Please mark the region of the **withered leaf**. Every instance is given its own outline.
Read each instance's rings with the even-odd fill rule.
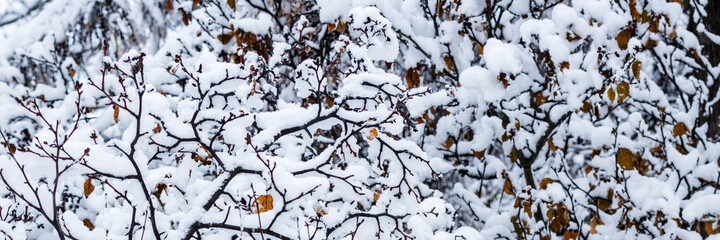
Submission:
[[[94,191],[95,187],[92,184],[92,182],[90,178],[88,178],[85,182],[83,186],[83,192],[86,199],[88,198],[90,194]]]
[[[442,145],[444,148],[449,150],[454,144],[454,141],[452,137],[448,136],[448,137]]]
[[[618,102],[621,102],[629,96],[629,83],[625,81],[623,81],[617,85],[617,94]]]
[[[90,231],[94,230],[95,226],[93,224],[90,219],[89,219],[86,218],[82,220],[84,226],[86,226]]]
[[[511,195],[515,195],[514,193],[514,189],[512,183],[511,184],[510,180],[506,179],[503,186],[503,190],[506,194]]]
[[[222,34],[217,35],[217,39],[221,41],[222,44],[227,44],[233,39],[234,35],[233,31],[228,33]]]
[[[376,138],[378,136],[378,132],[377,128],[374,128],[369,131],[369,135],[367,136],[368,140],[372,140]]]
[[[113,116],[115,123],[118,123],[119,119],[119,107],[117,105],[113,105],[113,109],[114,111]]]
[[[407,84],[410,89],[417,87],[420,85],[420,75],[416,69],[415,68],[411,68],[406,72],[405,79]]]
[[[622,169],[627,170],[634,170],[634,166],[636,158],[635,154],[630,150],[626,148],[621,148],[617,150],[616,158],[616,162],[619,164]]]
[[[674,136],[678,136],[685,135],[688,131],[689,133],[689,128],[686,126],[684,122],[678,122],[674,125],[673,130],[673,134]]]
[[[607,94],[608,98],[612,104],[615,100],[615,92],[611,86],[609,89],[608,87]]]
[[[273,209],[273,199],[272,195],[267,194],[269,195],[259,195],[253,205],[252,213],[255,214],[261,213],[269,211]]]
[[[556,181],[550,178],[543,178],[540,183],[540,189],[545,190],[547,188],[548,184],[555,182]]]
[[[557,151],[557,146],[554,144],[552,136],[551,138],[547,140],[547,142],[549,149],[553,152]]]
[[[482,160],[483,159],[486,152],[486,149],[483,150],[478,152],[479,151],[472,150],[472,152],[474,155],[478,160]]]
[[[449,55],[445,55],[444,58],[443,58],[447,68],[451,71],[454,72],[456,72],[456,69],[455,64],[453,58]]]
[[[231,9],[236,10],[236,0],[227,0],[227,3]]]
[[[633,74],[635,78],[635,79],[639,79],[640,75],[640,71],[642,66],[642,62],[640,61],[636,61],[632,63],[631,67]]]
[[[544,104],[547,101],[548,97],[541,93],[535,96],[535,102],[536,106],[540,106]]]
[[[166,0],[166,9],[169,10],[173,10],[174,6],[173,8],[173,1],[171,0]]]
[[[604,224],[601,219],[596,216],[592,218],[590,226],[591,226],[590,234],[596,234],[599,232],[596,229],[597,225],[604,225]]]
[[[632,35],[632,29],[628,28],[626,28],[619,32],[616,38],[617,43],[619,48],[622,50],[626,50],[628,46],[628,43]]]
[[[12,155],[14,155],[17,149],[16,145],[15,145],[11,143],[9,144],[7,144],[9,153]]]

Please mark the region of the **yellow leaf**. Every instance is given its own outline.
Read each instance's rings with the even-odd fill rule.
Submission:
[[[119,107],[117,105],[113,105],[113,111],[114,109],[113,117],[115,122],[118,123],[119,119]]]
[[[639,79],[641,67],[642,67],[642,62],[640,61],[636,61],[632,63],[631,68],[634,75],[635,79]]]
[[[273,209],[273,199],[272,195],[267,194],[269,195],[259,195],[253,205],[252,213],[255,214],[266,212]]]
[[[626,28],[619,32],[616,38],[616,39],[618,46],[621,50],[623,50],[627,49],[628,43],[630,39],[632,34],[632,30],[630,28]]]
[[[616,156],[616,161],[620,166],[622,169],[627,170],[634,170],[634,166],[636,157],[634,153],[630,150],[626,148],[620,148],[617,153]]]
[[[372,128],[374,129],[371,129],[368,136],[367,135],[368,140],[372,140],[378,136],[378,133],[377,128]]]
[[[93,192],[95,187],[93,186],[90,178],[88,178],[85,182],[83,186],[83,192],[86,199],[87,199],[92,192]]]
[[[615,93],[612,87],[610,87],[607,91],[608,98],[612,104],[615,100]]]
[[[617,85],[617,94],[618,102],[622,102],[623,100],[629,96],[629,83],[625,81],[623,81]]]
[[[373,196],[373,200],[376,201],[378,200],[382,192],[380,189],[376,189],[375,191],[374,189]]]
[[[678,122],[674,125],[673,130],[673,135],[676,136],[680,136],[686,134],[689,130],[687,126],[686,126],[684,122]]]
[[[95,229],[93,228],[95,228],[93,224],[89,219],[86,218],[82,220],[84,226],[85,226],[91,231]]]

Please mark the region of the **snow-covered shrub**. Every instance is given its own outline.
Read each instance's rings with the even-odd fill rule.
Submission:
[[[10,239],[296,239],[703,239],[719,233],[720,135],[720,71],[718,3],[705,0],[485,0],[318,0],[314,1],[244,0],[166,0],[140,1],[42,0],[24,1],[0,0],[0,133],[5,151],[0,157],[0,235]]]

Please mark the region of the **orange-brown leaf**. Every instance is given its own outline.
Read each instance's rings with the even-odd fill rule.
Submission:
[[[452,137],[448,136],[448,137],[442,145],[444,148],[449,150],[454,144],[454,139],[453,141]]]
[[[551,138],[547,140],[548,146],[551,151],[554,152],[557,150],[557,146],[554,144],[553,139],[554,138]]]
[[[566,231],[564,234],[564,240],[575,240],[579,237],[579,233],[576,231]]]
[[[474,155],[478,160],[482,160],[483,159],[486,152],[486,149],[483,150],[478,152],[479,151],[472,150],[472,152]]]
[[[371,129],[368,136],[367,135],[368,140],[372,140],[378,136],[378,132],[377,128],[372,128],[374,129]]]
[[[514,189],[512,183],[507,179],[506,179],[503,186],[503,190],[506,194],[511,195],[515,195],[514,193]]]
[[[236,0],[227,0],[227,3],[231,9],[236,10]]]
[[[217,35],[217,39],[221,41],[222,44],[226,44],[230,42],[233,38],[234,37],[234,33],[232,32],[228,32],[230,33],[222,34]]]
[[[173,8],[173,4],[172,0],[166,0],[166,6],[167,10],[173,10],[174,6]]]
[[[157,133],[161,132],[162,128],[160,124],[156,124],[156,126],[157,127],[153,128],[153,133]]]
[[[560,71],[563,72],[565,68],[566,69],[569,69],[570,65],[570,63],[566,61],[565,61],[561,63],[560,66]]]
[[[115,123],[118,123],[119,119],[119,107],[117,105],[113,105],[113,109],[114,111],[113,116]]]
[[[544,104],[547,101],[548,97],[541,93],[535,96],[535,102],[536,106],[540,106]]]
[[[90,196],[89,195],[93,192],[95,187],[92,184],[92,182],[90,178],[88,178],[85,182],[83,186],[83,192],[86,199]]]
[[[272,195],[267,194],[269,195],[262,195],[258,196],[254,204],[253,205],[252,213],[255,214],[266,212],[273,209],[273,199]]]
[[[446,66],[450,71],[455,72],[456,70],[455,64],[453,58],[449,55],[445,55],[444,57],[444,61],[446,65]]]
[[[545,189],[547,188],[548,184],[555,182],[556,181],[550,178],[543,178],[540,183],[540,189],[544,190]]]
[[[90,231],[94,230],[95,226],[93,224],[90,219],[89,219],[86,218],[82,220],[84,226],[86,226]]]
[[[407,84],[410,89],[417,87],[420,85],[420,75],[416,69],[415,68],[411,68],[406,72],[405,79]]]
[[[591,226],[590,234],[596,234],[599,232],[596,229],[597,225],[604,225],[604,224],[601,219],[596,216],[592,218],[590,226]]]
[[[6,146],[8,146],[8,150],[11,155],[14,155],[17,149],[16,145],[15,145],[11,143]]]
[[[673,134],[674,136],[678,136],[685,135],[689,130],[687,126],[686,126],[684,122],[678,122],[674,125],[673,130]]]

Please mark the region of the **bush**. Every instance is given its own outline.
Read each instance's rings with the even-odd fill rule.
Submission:
[[[46,1],[0,1],[0,97],[0,131],[6,152],[0,156],[0,234],[9,239],[454,239],[652,239],[701,239],[719,233],[720,135],[720,71],[718,2],[699,0],[609,0],[365,1],[188,0],[142,1],[114,0],[50,0]]]

